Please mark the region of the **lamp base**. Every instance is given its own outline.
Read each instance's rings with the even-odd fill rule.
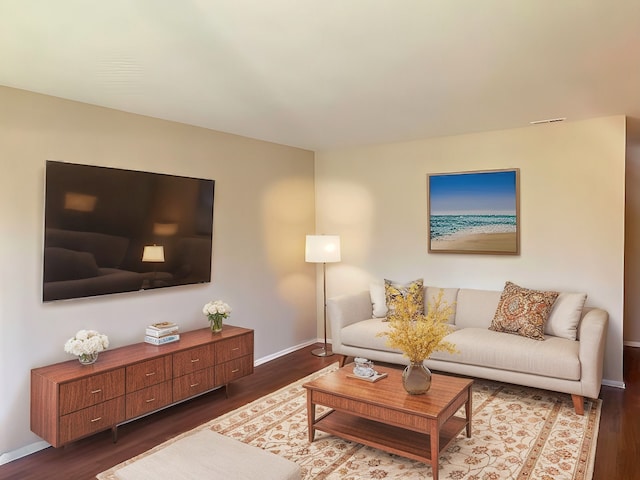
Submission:
[[[331,350],[324,347],[320,347],[311,351],[312,354],[319,357],[327,357],[332,356],[335,354]]]

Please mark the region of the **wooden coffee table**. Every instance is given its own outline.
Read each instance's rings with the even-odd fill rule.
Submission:
[[[434,479],[438,479],[438,456],[462,430],[466,429],[466,436],[471,438],[472,402],[472,380],[462,378],[433,374],[431,388],[425,395],[408,395],[402,385],[402,371],[393,368],[375,367],[379,373],[387,373],[387,377],[374,383],[348,377],[354,371],[351,364],[303,385],[307,390],[308,428],[310,442],[314,441],[315,431],[318,430],[389,452],[431,464]],[[332,409],[316,419],[316,405],[326,406]],[[465,418],[454,415],[464,404]]]

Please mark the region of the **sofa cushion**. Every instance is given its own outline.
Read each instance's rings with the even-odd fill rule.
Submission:
[[[373,316],[376,318],[385,318],[388,311],[385,294],[385,285],[382,283],[371,283],[369,291],[373,309]],[[442,288],[444,291],[443,298],[452,308],[453,312],[449,319],[450,325],[455,323],[457,297],[459,288]],[[428,305],[438,297],[441,287],[424,287],[424,297],[423,304],[426,312],[428,310]],[[492,312],[495,311],[495,307]]]
[[[456,330],[444,338],[455,345],[458,352],[453,354],[445,352],[434,352],[430,358],[436,360],[448,361],[531,374],[574,380],[581,380],[581,367],[579,357],[579,342],[550,336],[541,341],[515,335],[510,335],[481,328],[466,328]]]
[[[496,311],[497,306],[501,296],[501,291],[466,289],[460,289],[457,296],[455,325],[461,328],[470,327],[489,328]]]
[[[378,350],[402,353],[401,350],[392,348],[386,345],[387,340],[387,336],[378,336],[380,333],[389,331],[389,323],[379,318],[360,321],[345,327],[341,330],[341,338],[343,345]]]
[[[424,312],[424,298],[423,279],[419,279],[403,284],[386,279],[384,280],[385,290],[385,297],[388,310],[387,315],[391,314],[394,310],[394,303],[400,299],[405,299],[411,304],[415,306],[417,314],[422,315]]]
[[[457,299],[459,288],[426,287],[425,292],[424,304],[425,308],[425,313],[428,312],[430,304],[436,300],[441,290],[443,291],[443,295],[442,300],[452,307],[452,313],[448,319],[448,324],[455,324]]]
[[[387,345],[388,336],[381,334],[390,331],[390,323],[384,319],[376,318],[360,321],[342,328],[341,333],[341,343],[346,346],[403,354],[402,350],[391,347]],[[451,325],[450,330],[455,331],[458,327]],[[450,337],[446,335],[445,340]]]
[[[569,293],[561,292],[556,300],[545,325],[545,334],[552,335],[571,340],[576,340],[577,336],[577,327],[581,317],[583,308],[587,297],[587,293]]]
[[[544,325],[559,294],[558,292],[548,291],[539,291],[521,287],[511,282],[506,283],[489,330],[514,334],[538,340],[544,340]]]

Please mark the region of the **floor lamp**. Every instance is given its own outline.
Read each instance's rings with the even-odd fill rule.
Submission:
[[[305,261],[311,263],[323,263],[323,301],[324,323],[324,343],[323,347],[312,350],[311,354],[322,357],[332,356],[333,352],[328,348],[327,341],[327,318],[326,295],[326,263],[338,262],[341,260],[340,245],[340,238],[336,235],[306,235]]]

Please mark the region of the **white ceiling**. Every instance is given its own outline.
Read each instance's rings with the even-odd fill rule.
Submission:
[[[617,114],[640,118],[640,0],[98,0],[0,0],[0,84],[8,86],[314,150],[527,126],[531,121],[560,117],[570,120]]]

